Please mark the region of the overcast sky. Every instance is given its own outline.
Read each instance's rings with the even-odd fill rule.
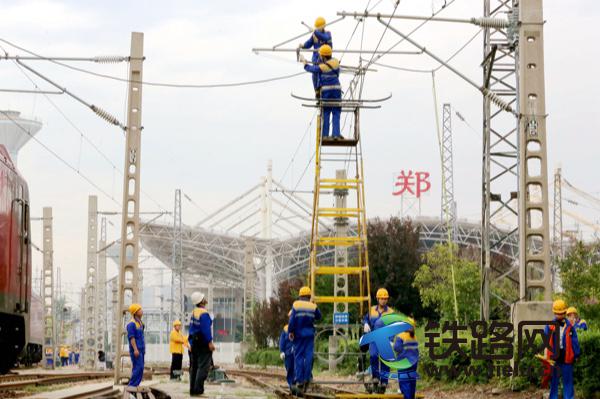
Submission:
[[[144,80],[179,83],[221,83],[252,80],[292,74],[301,70],[293,54],[252,54],[251,47],[274,45],[304,31],[301,20],[311,24],[319,14],[332,21],[339,10],[363,11],[367,0],[229,1],[147,1],[2,1],[0,37],[42,54],[52,56],[128,55],[131,31],[145,32]],[[142,168],[142,211],[172,209],[174,188],[181,188],[202,210],[184,201],[184,224],[194,224],[205,214],[254,185],[265,173],[268,160],[273,159],[274,176],[288,186],[296,185],[313,149],[307,137],[293,161],[291,157],[304,136],[313,113],[289,94],[311,95],[309,75],[255,86],[198,90],[144,87]],[[41,95],[0,93],[0,108],[17,110],[40,119],[44,125],[37,137],[107,193],[101,193],[35,142],[29,142],[19,155],[19,167],[29,184],[33,216],[41,216],[42,206],[53,206],[55,265],[60,266],[68,290],[77,290],[85,280],[87,195],[98,194],[100,210],[120,210],[124,138],[122,133],[67,96],[50,97],[73,126]],[[600,2],[589,0],[568,2],[545,1],[545,44],[549,174],[560,164],[566,178],[582,189],[600,196],[600,142],[598,113],[600,85],[598,78],[600,32],[594,28],[600,16]],[[380,110],[363,111],[362,131],[368,215],[385,217],[400,212],[399,198],[391,195],[394,173],[404,169],[430,171],[432,188],[422,201],[422,215],[440,215],[440,160],[435,127],[431,74],[406,73],[378,67],[366,79],[363,96],[371,99],[393,94]],[[465,117],[472,129],[454,117],[455,189],[459,217],[479,221],[481,201],[481,95],[450,72],[441,69],[436,76],[439,103],[448,102]],[[124,120],[126,84],[83,74],[37,60],[29,64],[80,96]],[[479,30],[469,25],[430,23],[412,37],[443,58],[447,58]],[[481,82],[482,39],[480,35],[451,63],[473,79]],[[354,34],[348,48],[358,48],[375,49],[384,27],[371,19]],[[1,87],[32,89],[32,84],[11,61],[1,61],[0,70]],[[437,64],[423,55],[387,55],[380,62],[403,67],[432,69]],[[456,0],[440,15],[458,17],[481,16],[483,1]],[[397,14],[428,15],[444,1],[402,0]],[[350,18],[331,26],[335,48],[345,47],[357,23]],[[97,72],[126,77],[127,64],[77,64]],[[571,206],[571,210],[598,222],[599,213],[589,208]],[[314,172],[311,166],[297,188],[310,190]],[[418,24],[413,21],[395,21],[393,25],[406,33]],[[388,31],[379,47],[388,48],[400,38]],[[374,11],[385,13],[393,11],[392,0],[383,0]],[[34,241],[41,246],[41,224],[33,221]],[[109,230],[109,241],[118,237],[119,218]],[[357,65],[357,56],[343,56],[342,64]],[[78,130],[107,156],[108,160],[91,146]],[[9,46],[2,44],[9,54],[23,54]],[[41,88],[51,88],[37,78],[32,78]],[[396,49],[413,50],[407,43]],[[42,259],[35,253],[36,268]],[[109,276],[117,270],[110,264]],[[351,76],[344,75],[344,87]]]

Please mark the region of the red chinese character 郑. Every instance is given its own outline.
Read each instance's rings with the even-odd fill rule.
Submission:
[[[431,184],[428,179],[430,175],[429,172],[416,172],[413,176],[413,171],[409,170],[407,175],[403,169],[398,176],[394,185],[398,190],[391,193],[396,196],[404,194],[406,192],[416,196],[416,198],[420,198],[421,194],[428,191],[431,187]]]

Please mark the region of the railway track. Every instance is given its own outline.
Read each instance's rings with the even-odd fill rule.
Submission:
[[[56,384],[60,384],[94,380],[111,378],[114,374],[110,372],[99,372],[97,373],[77,373],[67,374],[63,373],[59,374],[29,374],[7,375],[0,377],[0,392],[13,391],[17,391],[22,390],[28,387],[37,386],[44,386]]]
[[[285,380],[286,376],[284,374],[276,372],[269,372],[254,370],[225,370],[228,375],[242,377],[254,384],[272,392],[282,399],[298,398],[291,394],[288,388]],[[315,399],[335,399],[337,395],[343,395],[354,394],[355,392],[334,386],[338,381],[317,381],[319,384],[311,384],[311,390],[303,395],[304,398]],[[359,386],[361,383],[357,383]]]

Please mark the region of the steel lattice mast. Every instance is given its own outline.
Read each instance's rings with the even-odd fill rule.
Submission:
[[[85,293],[85,305],[82,313],[85,320],[84,336],[83,337],[84,343],[83,360],[84,368],[92,370],[95,366],[97,339],[97,319],[101,318],[98,313],[97,302],[98,255],[97,252],[98,236],[97,227],[98,209],[97,196],[92,195],[88,197],[88,223],[87,246],[87,263]]]
[[[553,280],[553,286],[555,291],[559,291],[561,285],[558,267],[560,261],[564,256],[563,233],[562,202],[562,179],[561,168],[557,168],[554,175],[554,199],[553,204],[554,208],[553,217],[553,268],[552,272]]]
[[[441,141],[443,178],[442,183],[442,209],[441,222],[445,225],[450,243],[456,241],[457,225],[456,204],[454,194],[453,161],[452,129],[451,116],[451,105],[448,103],[443,104],[442,123],[442,139]]]
[[[183,307],[184,289],[182,276],[183,272],[182,221],[181,190],[176,188],[175,193],[173,221],[174,221],[173,232],[173,246],[172,259],[171,282],[171,295],[170,318],[170,326],[176,320],[183,320]]]
[[[53,261],[53,230],[52,207],[44,207],[42,220],[43,226],[43,246],[43,292],[42,290],[44,313],[44,337],[43,348],[44,360],[49,353],[52,358],[51,368],[54,368],[54,363],[56,355],[56,349],[54,339],[55,335],[54,312],[54,284]]]

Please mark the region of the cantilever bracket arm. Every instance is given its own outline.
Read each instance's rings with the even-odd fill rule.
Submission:
[[[480,86],[461,72],[421,45],[407,35],[403,33],[378,17],[377,20],[389,29],[417,48],[421,50],[426,54],[445,67],[472,86],[500,108],[515,115],[515,116],[520,117],[520,115],[512,108],[513,107],[484,86]]]
[[[305,97],[299,96],[293,93],[290,94],[293,98],[305,101],[309,101],[326,104],[329,103],[352,104],[372,103],[376,103],[383,102],[388,100],[392,97],[392,93],[385,97],[376,99],[317,99],[309,97]]]

